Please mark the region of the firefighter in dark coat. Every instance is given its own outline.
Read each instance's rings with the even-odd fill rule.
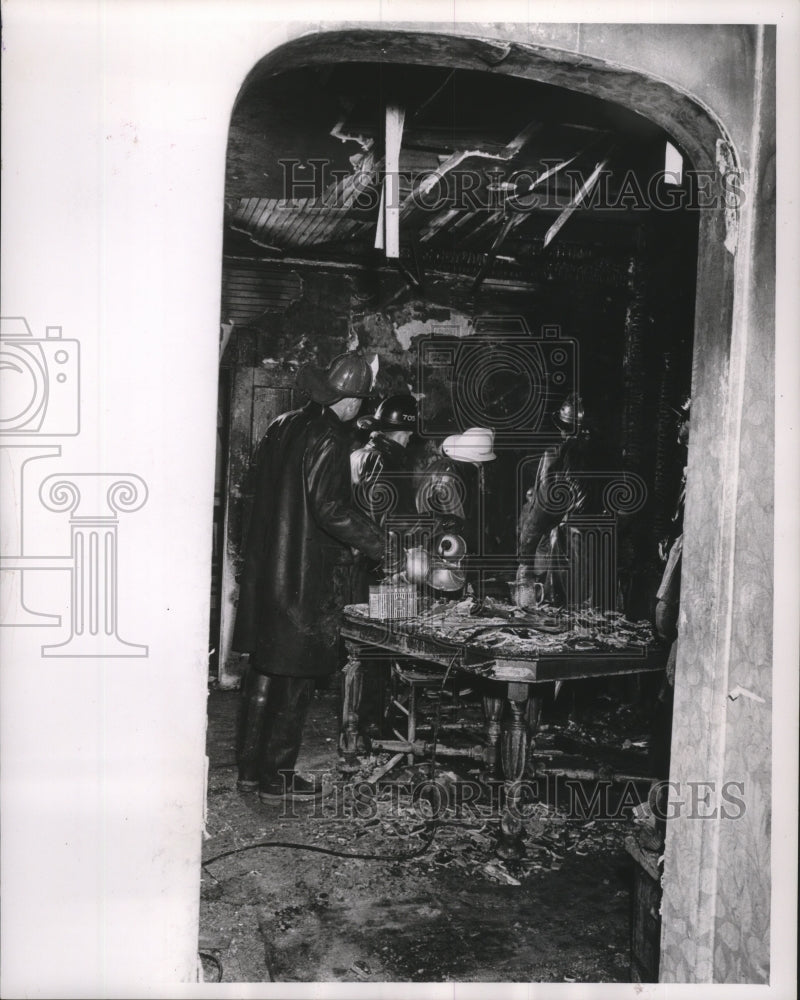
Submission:
[[[387,556],[386,533],[354,506],[350,481],[350,434],[347,424],[356,417],[362,401],[371,391],[373,376],[369,363],[359,355],[351,352],[334,360],[327,372],[307,366],[298,373],[298,387],[312,398],[305,408],[281,415],[271,423],[258,449],[253,514],[245,552],[233,645],[235,649],[250,653],[250,666],[243,685],[243,707],[238,736],[239,790],[258,791],[262,801],[315,798],[322,789],[294,773],[306,712],[315,687],[315,679],[335,672],[338,666],[338,614],[349,600],[355,553],[360,551],[376,565]]]
[[[417,428],[417,401],[411,394],[396,394],[382,400],[372,415],[359,418],[356,424],[361,431],[370,431],[369,439],[363,446],[353,451],[350,457],[351,477],[355,498],[360,508],[376,523],[390,531],[397,537],[401,548],[406,549],[418,544],[413,534],[418,522],[414,505],[413,470],[408,451],[408,445]],[[365,657],[370,667],[363,672],[358,726],[364,736],[371,725],[381,730],[383,722],[386,685],[390,675],[388,664],[378,659]],[[370,574],[363,572],[359,581],[358,600],[366,602],[369,598]],[[346,767],[350,764],[345,750]]]

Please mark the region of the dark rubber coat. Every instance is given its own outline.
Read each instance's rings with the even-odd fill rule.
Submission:
[[[309,403],[305,408],[278,416],[271,424],[258,448],[253,512],[245,549],[233,648],[254,654],[252,662],[261,673],[291,676],[320,676],[334,672],[338,665],[338,624],[341,608],[348,598],[346,583],[351,576],[355,548],[377,563],[384,557],[384,532],[354,506],[350,482],[350,433],[331,410]]]

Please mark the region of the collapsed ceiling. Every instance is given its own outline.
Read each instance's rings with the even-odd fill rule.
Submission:
[[[248,86],[240,96],[231,121],[226,176],[226,253],[245,256],[367,262],[384,253],[381,233],[393,205],[401,257],[417,266],[428,251],[456,251],[484,255],[477,281],[499,260],[521,260],[540,254],[549,241],[633,245],[642,214],[653,197],[653,179],[662,184],[667,134],[647,119],[612,103],[549,85],[485,72],[361,63],[293,70]],[[400,157],[386,145],[392,124]],[[386,171],[399,177],[398,189],[385,186]]]

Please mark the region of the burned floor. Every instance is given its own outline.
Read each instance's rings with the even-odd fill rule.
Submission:
[[[657,709],[657,679],[641,677],[599,686],[566,685],[556,700],[545,703],[518,810],[523,826],[524,857],[504,860],[498,854],[503,799],[499,784],[467,757],[447,757],[437,750],[427,759],[403,760],[387,771],[389,752],[362,757],[359,772],[342,774],[335,749],[340,695],[334,683],[317,691],[311,708],[298,770],[324,774],[329,794],[320,801],[291,806],[268,805],[237,791],[234,746],[239,693],[211,688],[209,699],[209,786],[201,904],[200,940],[206,980],[229,982],[628,982],[637,975],[631,964],[635,864],[625,846],[651,832],[632,816],[636,802],[648,799],[652,722]],[[482,703],[462,681],[449,693],[427,692],[420,713],[426,720],[419,734],[459,748],[481,743]]]

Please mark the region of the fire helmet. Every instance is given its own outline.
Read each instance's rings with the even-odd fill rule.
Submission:
[[[348,352],[333,359],[327,370],[305,365],[299,371],[297,377],[297,387],[319,404],[329,404],[345,398],[365,398],[370,395],[373,385],[373,369],[363,356],[355,352]]]
[[[411,394],[401,394],[388,397],[381,402],[372,416],[366,416],[358,419],[358,427],[363,430],[401,430],[416,431],[418,411],[417,401]]]

